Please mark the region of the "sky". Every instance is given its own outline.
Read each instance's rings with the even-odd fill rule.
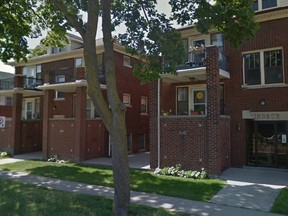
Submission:
[[[159,12],[169,14],[171,10],[170,8],[169,1],[167,0],[158,0],[158,3],[157,8]],[[12,73],[14,73],[15,70],[14,67],[8,66],[10,65],[5,65],[4,63],[0,61],[0,71]],[[41,38],[37,38],[39,39],[29,40],[28,39],[29,48],[33,48],[38,44],[39,44]],[[102,36],[101,28],[98,28],[97,37],[97,38],[101,38]],[[122,30],[123,32],[123,27],[120,27],[117,31],[121,32]]]

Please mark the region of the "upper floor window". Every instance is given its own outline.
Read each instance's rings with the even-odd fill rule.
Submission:
[[[66,51],[66,47],[52,47],[52,54],[60,53],[61,52],[65,52]]]
[[[148,102],[147,97],[141,97],[141,113],[143,114],[147,114],[147,100]]]
[[[128,56],[123,55],[123,65],[127,67],[131,67],[131,58]]]
[[[223,37],[222,33],[214,33],[212,34],[211,35],[211,43],[212,45],[216,45],[221,53],[222,52],[224,51]]]
[[[131,95],[129,94],[123,94],[123,102],[125,105],[130,106],[131,104]]]
[[[55,83],[64,83],[65,81],[65,75],[56,75],[55,78]]]
[[[245,85],[263,85],[268,84],[283,83],[283,66],[282,49],[276,49],[274,50],[263,50],[251,53],[246,53],[243,55],[244,73],[244,81]]]
[[[78,67],[83,67],[84,66],[82,57],[78,58],[76,58],[75,61],[75,65],[76,69]]]
[[[277,7],[277,0],[255,0],[252,6],[253,10],[256,11],[262,10],[270,8]]]
[[[41,73],[42,71],[41,65],[36,65],[36,79],[41,79],[42,77]]]

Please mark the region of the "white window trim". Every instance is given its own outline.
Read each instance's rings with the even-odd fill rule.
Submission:
[[[278,87],[284,87],[288,84],[285,84],[285,72],[284,63],[285,59],[283,49],[283,47],[274,47],[272,48],[264,49],[249,51],[242,52],[242,76],[243,74],[242,80],[243,78],[242,83],[243,83],[242,88],[253,89],[265,88]],[[264,69],[264,52],[269,51],[273,51],[276,50],[281,50],[282,52],[282,64],[283,82],[281,83],[279,83],[265,84],[265,81],[264,76],[265,78]],[[253,53],[260,53],[260,70],[261,80],[261,84],[257,85],[248,85],[244,83],[246,83],[245,76],[245,66],[244,55],[247,54],[251,54]]]
[[[127,67],[132,68],[131,61],[131,57],[126,55],[123,55],[123,66]]]
[[[75,68],[84,67],[85,67],[85,65],[84,58],[82,57],[76,57],[74,60],[74,64]],[[77,67],[76,62],[77,59],[81,59],[81,65],[78,65]]]
[[[37,114],[36,111],[36,101],[37,99],[39,100],[40,98],[26,98],[22,100],[24,101],[23,102],[24,110],[23,108],[24,113],[22,113],[22,119],[27,120],[31,120],[38,119],[34,116]],[[32,104],[32,118],[30,119],[27,118],[27,104],[31,102]],[[40,110],[38,114],[39,116],[40,114]]]
[[[189,107],[191,107],[191,109],[189,109],[194,111],[195,109],[194,96],[194,92],[197,91],[204,91],[205,93],[205,113],[203,114],[207,114],[207,91],[206,87],[204,88],[195,88],[191,87],[190,93],[191,92],[189,96],[188,94],[188,104],[189,102],[190,97],[191,99],[191,104],[189,104]]]
[[[258,10],[254,11],[256,12],[265,11],[277,8],[278,6],[279,8],[279,3],[280,5],[279,0],[276,0],[276,4],[278,4],[274,7],[271,7],[263,9],[263,3],[262,5],[263,1],[262,3],[263,0],[258,0]]]
[[[145,103],[146,109],[145,108],[146,112],[142,112],[141,107],[140,110],[141,115],[147,115],[148,113],[148,97],[142,96],[141,95],[141,99],[140,103],[142,107],[142,99],[145,99],[146,101],[146,105]]]
[[[55,96],[54,101],[64,101],[65,99],[65,97],[60,97],[59,99],[59,94],[58,96],[59,91],[55,91]]]
[[[131,104],[131,94],[123,93],[123,96],[122,100],[126,107],[132,107]],[[124,96],[128,96],[129,100],[129,102],[128,103],[124,103]]]

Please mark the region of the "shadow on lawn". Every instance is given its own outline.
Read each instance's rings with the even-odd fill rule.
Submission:
[[[96,185],[109,186],[113,187],[113,183],[112,172],[109,170],[101,168],[97,168],[97,169],[90,167],[77,167],[77,165],[61,165],[55,164],[57,165],[48,165],[41,167],[41,166],[33,168],[27,169],[28,172],[32,174],[47,177],[59,179],[90,184]]]

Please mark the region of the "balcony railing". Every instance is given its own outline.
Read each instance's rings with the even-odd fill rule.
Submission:
[[[14,88],[14,82],[13,81],[1,80],[0,81],[0,90],[10,90]]]
[[[74,82],[78,79],[76,73],[73,69],[65,69],[67,70],[50,71],[49,74],[49,78],[48,80],[49,84],[56,84],[65,83]],[[101,84],[105,84],[105,77],[102,72],[103,71],[99,71],[99,76],[100,82]],[[84,79],[86,79],[86,75],[85,74]],[[47,82],[46,79],[45,81]]]
[[[23,88],[26,89],[32,90],[36,90],[36,87],[43,84],[43,80],[41,79],[39,79],[31,77],[24,77],[23,80]]]
[[[206,51],[205,49],[198,49],[200,50],[195,50],[187,53],[186,58],[184,64],[178,66],[177,69],[180,70],[190,69],[194,68],[205,67]]]

